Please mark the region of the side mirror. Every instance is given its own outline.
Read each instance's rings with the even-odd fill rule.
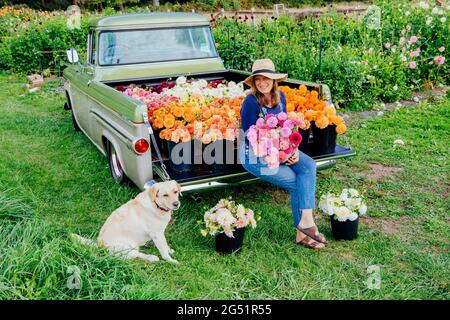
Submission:
[[[77,52],[75,48],[71,48],[66,51],[66,52],[68,59],[69,62],[73,64],[73,63],[77,63],[79,60],[79,58]]]

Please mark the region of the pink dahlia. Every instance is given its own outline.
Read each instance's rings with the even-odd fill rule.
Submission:
[[[300,133],[298,132],[293,132],[289,137],[290,142],[296,146],[294,147],[298,147],[300,144],[302,140],[302,137]]]
[[[283,125],[286,128],[288,128],[292,130],[293,129],[295,125],[294,121],[293,121],[289,119],[290,120],[286,120]]]
[[[285,138],[289,138],[292,132],[291,129],[287,128],[288,127],[284,127],[280,129],[280,135]]]
[[[288,148],[284,150],[283,151],[288,154],[291,155],[294,151],[292,147],[290,145],[289,148]]]
[[[281,140],[280,138],[280,149],[284,151],[284,150],[288,150],[290,148],[290,144],[289,139],[282,138]]]
[[[247,136],[248,140],[252,143],[256,143],[258,137],[257,130],[253,128],[250,128],[247,134]]]
[[[274,116],[272,117],[270,117],[266,119],[267,125],[272,128],[274,128],[278,125],[278,121],[276,117]]]
[[[258,118],[256,122],[256,126],[258,127],[262,127],[265,123],[263,118]]]
[[[286,113],[284,112],[280,112],[277,116],[278,120],[284,121],[288,119],[288,117]]]

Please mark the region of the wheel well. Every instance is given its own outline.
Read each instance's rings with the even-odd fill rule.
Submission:
[[[71,110],[72,108],[72,106],[70,96],[67,90],[65,90],[66,98],[67,98],[67,102],[70,108]]]
[[[107,155],[108,152],[108,144],[110,143],[108,139],[104,136],[102,136],[102,145],[104,150]]]

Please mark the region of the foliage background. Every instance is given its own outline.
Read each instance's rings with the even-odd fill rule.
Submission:
[[[43,0],[39,1],[23,0],[0,0],[0,6],[7,5],[17,5],[24,4],[33,9],[52,10],[64,10],[70,5],[75,4],[86,10],[99,10],[109,7],[119,9],[135,6],[148,6],[151,0],[77,0],[73,1],[67,0],[53,0],[49,1]],[[160,0],[160,5],[165,7],[174,6],[181,6],[187,9],[196,9],[205,11],[218,10],[222,8],[226,10],[235,10],[254,7],[257,8],[271,8],[273,4],[280,3],[278,0],[196,0],[192,1],[188,0],[178,0],[174,1]],[[318,6],[332,3],[333,2],[343,2],[344,0],[286,0],[280,1],[289,7],[298,7],[306,5],[313,5]],[[344,2],[352,2],[351,0]]]
[[[435,7],[432,1],[427,2],[428,8],[424,9],[416,2],[411,8],[411,2],[379,0],[375,2],[381,10],[381,29],[370,29],[364,17],[350,17],[331,11],[315,19],[311,18],[298,20],[283,16],[279,18],[266,18],[254,25],[250,16],[210,18],[219,53],[227,67],[250,71],[254,59],[265,57],[271,58],[279,71],[288,73],[290,77],[308,81],[323,82],[329,85],[336,105],[354,110],[365,110],[376,101],[391,102],[410,95],[413,90],[433,87],[437,85],[449,85],[448,51],[450,47],[449,27],[450,15],[449,7]],[[87,12],[83,14],[80,29],[69,30],[66,25],[67,17],[63,11],[43,11],[26,8],[18,9],[3,7],[0,12],[0,68],[23,74],[38,72],[45,75],[60,74],[66,60],[65,50],[70,47],[76,47],[81,56],[85,56],[88,20],[97,14]],[[148,12],[151,7],[133,7],[121,12],[110,7],[102,11],[101,15],[111,15],[124,12]],[[438,55],[447,61],[439,66],[433,61]],[[412,53],[420,48],[420,54],[413,58]],[[409,43],[412,36],[417,36],[417,42]],[[416,64],[415,68],[407,67],[412,61]],[[405,44],[400,45],[402,37],[406,39]]]

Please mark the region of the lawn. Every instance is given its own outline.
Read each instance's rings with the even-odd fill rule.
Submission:
[[[175,212],[167,233],[168,241],[176,251],[173,257],[182,263],[176,266],[165,262],[149,264],[139,261],[126,261],[110,256],[102,249],[86,247],[72,241],[69,236],[73,232],[94,238],[107,216],[116,208],[138,194],[140,190],[116,185],[110,176],[106,160],[84,135],[73,131],[69,112],[63,109],[64,98],[58,88],[58,82],[49,82],[41,93],[27,93],[24,81],[4,74],[0,76],[0,252],[0,299],[449,299],[450,282],[449,259],[449,161],[450,103],[447,98],[385,113],[381,116],[353,121],[346,135],[357,156],[339,161],[336,166],[318,174],[317,198],[324,193],[352,187],[365,192],[369,208],[368,215],[360,220],[359,239],[349,242],[332,241],[324,250],[314,251],[295,245],[288,194],[281,189],[262,183],[204,193],[205,205],[212,205],[220,198],[230,196],[244,205],[261,211],[262,217],[256,229],[247,231],[243,251],[239,255],[221,256],[215,252],[213,239],[201,237],[196,221],[203,215],[203,204],[198,206],[188,194],[183,197],[181,209]],[[378,289],[368,287],[367,282],[373,275],[367,269],[379,267],[381,283]],[[318,214],[317,221],[320,229],[330,238],[330,224],[325,216]],[[81,278],[80,289],[67,284],[78,270]],[[150,244],[144,251],[157,254],[156,249]],[[394,146],[395,139],[403,139],[405,146]]]

